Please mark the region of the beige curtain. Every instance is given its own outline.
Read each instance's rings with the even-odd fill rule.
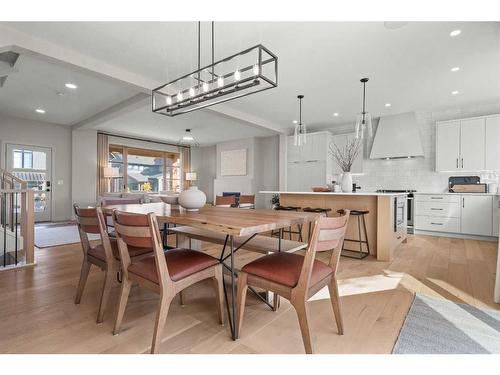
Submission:
[[[97,195],[100,196],[108,190],[108,180],[104,176],[104,168],[108,166],[108,155],[109,149],[108,136],[104,134],[98,134],[97,139],[97,191]]]
[[[181,149],[182,165],[182,171],[181,169],[182,177],[182,186],[184,190],[187,189],[190,185],[190,181],[186,181],[186,172],[190,172],[191,170],[191,154],[190,156],[191,149],[188,147],[183,147],[179,149]]]

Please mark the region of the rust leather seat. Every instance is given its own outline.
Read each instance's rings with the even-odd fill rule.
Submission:
[[[106,261],[106,256],[103,244],[100,244],[88,249],[87,254],[103,261]],[[130,247],[128,248],[130,257],[136,257],[148,253],[152,253],[153,249],[151,248],[145,248],[128,246]],[[116,239],[110,238],[111,245],[113,254],[117,260],[120,260],[118,245]]]
[[[174,281],[177,281],[217,264],[219,261],[215,258],[204,253],[198,251],[187,249],[171,249],[164,253],[170,278]],[[154,256],[149,256],[133,262],[128,268],[128,272],[132,273],[147,279],[152,282],[158,284],[159,280]]]
[[[304,259],[303,256],[291,253],[275,253],[258,259],[249,263],[242,268],[242,271],[252,275],[255,275],[273,282],[288,286],[292,288],[296,286],[299,280]],[[318,260],[314,260],[310,283],[311,286],[316,284],[333,273],[332,268]]]

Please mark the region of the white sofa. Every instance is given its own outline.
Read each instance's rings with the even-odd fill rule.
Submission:
[[[98,197],[97,205],[101,205],[102,202],[107,199],[117,200],[121,200],[140,199],[140,203],[155,203],[164,201],[158,195],[170,195],[175,196],[179,194],[172,191],[162,191],[160,192],[150,192],[152,193],[144,192],[107,192]]]

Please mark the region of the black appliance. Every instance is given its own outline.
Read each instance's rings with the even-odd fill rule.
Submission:
[[[382,193],[407,193],[407,233],[412,234],[414,233],[414,194],[412,194],[416,192],[416,190],[409,189],[407,190],[387,189],[380,189],[376,191]]]

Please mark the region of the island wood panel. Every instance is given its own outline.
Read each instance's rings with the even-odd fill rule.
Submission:
[[[303,208],[307,207],[316,208],[330,208],[329,216],[338,216],[337,210],[341,209],[358,210],[367,210],[371,212],[365,216],[370,251],[370,255],[377,256],[377,213],[378,201],[377,196],[327,195],[290,194],[284,193],[280,193],[280,204],[284,206],[294,206]],[[357,217],[350,217],[346,238],[354,239],[358,239],[358,235]],[[360,248],[357,243],[347,242],[345,247],[356,250]],[[308,239],[308,225],[303,225],[302,231],[304,240]],[[365,251],[364,244],[362,249]],[[389,197],[383,197],[389,200]],[[362,237],[363,235],[363,227],[362,229]]]

